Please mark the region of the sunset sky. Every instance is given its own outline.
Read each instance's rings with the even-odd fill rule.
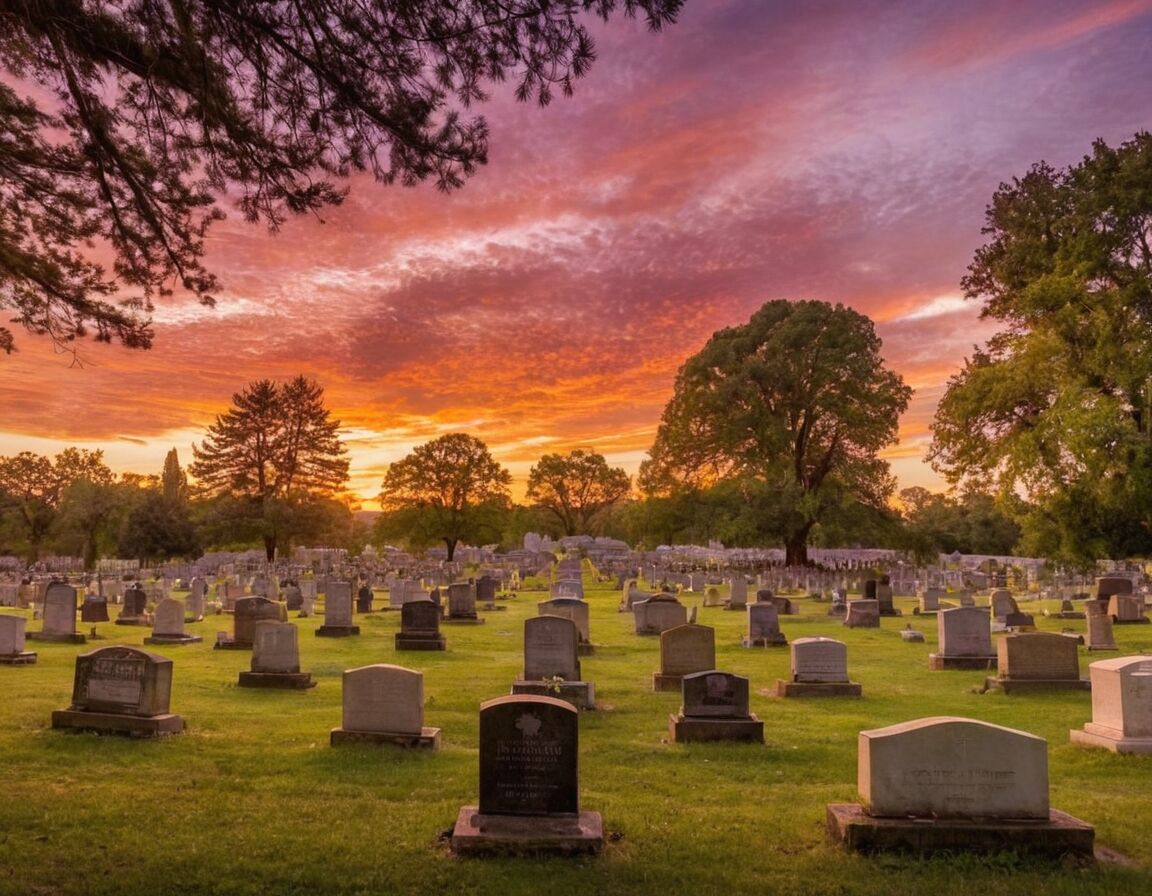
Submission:
[[[623,18],[595,28],[599,58],[572,97],[545,108],[516,103],[504,84],[481,109],[492,129],[488,164],[462,189],[445,197],[429,185],[407,190],[357,179],[344,206],[292,221],[274,236],[232,214],[210,232],[208,261],[225,285],[214,312],[176,299],[157,307],[155,348],[145,353],[91,343],[81,346],[78,365],[42,340],[18,332],[18,353],[0,361],[0,456],[29,451],[52,456],[68,445],[100,450],[116,472],[160,473],[166,452],[175,446],[183,463],[234,394],[256,379],[306,375],[320,382],[350,450],[353,492],[372,500],[388,464],[433,437],[460,430],[482,438],[523,487],[529,467],[543,454],[590,447],[633,474],[649,447],[679,366],[720,327],[743,324],[767,300],[811,298],[844,303],[875,320],[887,362],[916,390],[896,447],[886,453],[901,486],[944,487],[923,461],[930,419],[947,379],[990,330],[958,284],[980,241],[985,209],[997,186],[1042,160],[1061,167],[1080,160],[1098,137],[1114,145],[1152,126],[1152,0],[1014,0],[798,3],[769,0],[689,0],[678,23],[657,35]]]

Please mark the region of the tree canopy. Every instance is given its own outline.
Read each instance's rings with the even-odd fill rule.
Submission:
[[[210,306],[220,285],[203,262],[205,233],[222,214],[220,198],[233,197],[245,218],[277,229],[291,213],[316,213],[344,197],[340,179],[367,170],[380,182],[410,185],[430,179],[445,191],[459,186],[487,159],[488,127],[482,116],[462,113],[486,98],[486,83],[514,80],[516,97],[545,104],[587,72],[596,52],[582,14],[608,19],[619,6],[628,17],[642,12],[653,31],[673,22],[684,0],[314,0],[266,3],[176,0],[18,0],[0,7],[0,134],[0,308],[10,308],[26,329],[64,343],[93,330],[97,339],[146,348],[154,338],[149,316],[155,299],[180,287]],[[12,331],[0,328],[0,349],[13,350]],[[97,260],[102,253],[113,257],[110,274]]]
[[[623,469],[610,467],[602,454],[582,449],[575,449],[567,455],[546,454],[530,469],[526,497],[548,511],[559,523],[564,535],[586,534],[591,531],[598,515],[628,496],[631,489],[631,479]]]
[[[717,331],[703,349],[682,365],[651,450],[640,471],[640,487],[649,494],[670,494],[683,489],[707,489],[722,482],[744,488],[752,497],[775,505],[789,563],[806,563],[809,534],[821,519],[841,506],[846,497],[878,508],[894,490],[894,481],[877,451],[896,441],[898,417],[907,406],[912,392],[897,374],[885,368],[872,321],[847,307],[816,301],[775,301],[767,302],[745,325]]]
[[[269,561],[274,559],[278,540],[294,530],[293,518],[303,506],[338,493],[347,483],[349,464],[346,449],[339,437],[340,421],[331,419],[323,398],[323,389],[315,382],[299,376],[285,383],[258,380],[233,396],[233,407],[215,419],[202,444],[193,445],[194,462],[188,466],[200,492],[239,504],[241,517],[246,516],[262,530]]]
[[[417,447],[407,456],[388,467],[379,498],[381,506],[393,515],[384,522],[416,544],[443,541],[451,561],[459,541],[499,537],[499,514],[508,506],[511,475],[491,455],[484,442],[468,434],[455,433],[445,435]]]
[[[1004,328],[966,359],[962,370],[950,379],[933,424],[932,464],[952,481],[988,484],[1004,495],[1019,492],[1030,501],[1033,531],[1041,523],[1048,533],[1038,543],[1055,557],[1078,561],[1152,551],[1152,301],[1152,135],[1142,133],[1115,149],[1099,141],[1080,163],[1061,171],[1041,162],[1024,175],[1000,186],[986,212],[986,243],[977,252],[963,283],[967,297],[984,302],[982,317],[1000,322]]]

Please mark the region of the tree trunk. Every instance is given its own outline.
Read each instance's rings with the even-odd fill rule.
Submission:
[[[275,561],[277,542],[277,537],[275,533],[264,535],[263,539],[265,547],[267,561],[271,562]]]
[[[446,537],[443,539],[447,548],[447,562],[453,562],[455,550],[459,539],[449,538]]]
[[[786,551],[785,566],[808,566],[807,541],[813,522],[808,522],[787,537],[785,544]]]

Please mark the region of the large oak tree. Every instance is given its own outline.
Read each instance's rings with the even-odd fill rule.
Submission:
[[[977,252],[962,284],[968,297],[983,302],[982,317],[1000,322],[1002,329],[974,352],[951,380],[934,416],[931,460],[951,481],[995,487],[1004,497],[1020,492],[1033,506],[1025,523],[1026,542],[1047,554],[1082,562],[1152,550],[1152,297],[1152,135],[1142,133],[1115,149],[1099,141],[1081,162],[1062,171],[1040,162],[1024,175],[1000,186],[987,210],[986,243]]]
[[[806,563],[808,539],[815,525],[850,500],[880,508],[896,486],[879,451],[896,440],[898,420],[912,394],[899,375],[885,368],[872,322],[854,310],[825,302],[776,300],[766,303],[747,324],[717,331],[703,349],[682,365],[651,450],[640,471],[640,487],[650,495],[671,494],[687,489],[707,489],[719,485],[743,488],[773,521],[784,542],[788,564]]]
[[[442,541],[446,547],[448,560],[452,560],[459,542],[499,536],[500,518],[509,503],[510,473],[494,459],[483,441],[464,433],[451,433],[417,447],[406,457],[390,465],[382,483],[379,502],[387,513],[383,520],[383,532],[401,534],[414,545]]]
[[[631,489],[631,480],[623,469],[610,467],[602,454],[582,449],[575,449],[567,455],[546,454],[530,469],[526,496],[551,514],[559,523],[564,535],[589,534],[603,512],[627,497]]]
[[[315,213],[343,199],[342,178],[366,170],[383,183],[413,184],[430,179],[444,190],[457,187],[487,159],[488,126],[470,107],[485,98],[486,83],[513,80],[517,97],[546,104],[557,90],[567,95],[594,59],[594,47],[582,14],[643,13],[653,30],[673,21],[684,0],[287,0],[14,0],[0,6],[0,261],[0,303],[28,330],[64,343],[93,330],[95,338],[146,348],[154,337],[149,317],[154,299],[180,287],[211,306],[219,284],[203,262],[205,231],[221,215],[220,198],[234,199],[246,219],[276,228],[292,213]],[[111,272],[96,261],[93,245],[114,259]],[[13,334],[0,327],[0,348],[12,351]]]
[[[278,542],[294,533],[296,517],[302,515],[312,503],[338,494],[347,483],[349,464],[346,449],[339,437],[340,420],[333,420],[324,404],[322,387],[301,375],[285,383],[258,380],[233,396],[233,407],[215,419],[202,444],[193,445],[194,462],[188,468],[202,494],[221,499],[228,517],[258,527],[269,560],[275,559]]]

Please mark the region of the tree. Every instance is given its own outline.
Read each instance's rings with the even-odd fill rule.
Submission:
[[[194,462],[188,468],[203,495],[234,498],[244,510],[244,517],[260,531],[269,561],[275,558],[278,544],[295,532],[297,515],[306,513],[309,504],[337,494],[347,482],[349,462],[338,434],[340,421],[331,419],[324,405],[322,387],[300,375],[283,385],[270,380],[258,380],[233,397],[233,408],[216,418],[202,445],[193,445]]]
[[[808,538],[814,526],[848,497],[874,507],[882,507],[895,484],[877,451],[896,440],[898,417],[906,408],[912,392],[897,374],[885,369],[880,353],[881,344],[869,319],[844,306],[815,301],[776,301],[767,302],[745,325],[717,331],[702,350],[682,365],[648,458],[641,464],[640,485],[647,494],[667,494],[686,489],[708,489],[722,482],[735,483],[769,501],[778,514],[788,563],[806,563]]]
[[[618,5],[628,17],[643,11],[653,31],[673,21],[684,0],[374,0],[314,0],[292,3],[236,3],[217,0],[112,0],[95,4],[70,0],[17,0],[0,8],[0,134],[0,301],[26,329],[64,343],[94,328],[97,339],[146,348],[154,337],[148,316],[154,299],[180,286],[211,306],[218,283],[202,262],[206,230],[223,215],[217,200],[234,195],[245,218],[277,229],[290,213],[317,213],[346,194],[334,181],[367,170],[380,182],[410,185],[431,179],[443,190],[455,189],[486,160],[488,131],[484,118],[459,114],[486,97],[483,83],[515,78],[517,98],[547,104],[557,89],[567,95],[595,58],[593,42],[579,14],[591,11],[606,21]],[[108,246],[115,257],[111,276],[82,249],[97,242]],[[52,97],[51,103],[17,94],[17,79]],[[12,333],[2,329],[0,347],[12,351]],[[115,304],[115,293],[138,291]]]
[[[187,477],[180,465],[177,450],[173,448],[167,453],[161,477],[161,490],[165,499],[175,504],[187,503],[189,497],[189,489]]]
[[[996,496],[968,489],[957,496],[931,492],[921,486],[902,489],[898,496],[903,508],[905,545],[926,560],[933,560],[941,553],[1012,555],[1020,539],[1022,529],[1013,517],[1023,509],[1021,502],[1004,499],[998,502]]]
[[[603,455],[582,449],[575,449],[566,456],[555,454],[544,455],[530,470],[526,496],[551,513],[559,522],[565,536],[590,533],[594,520],[608,508],[627,497],[631,489],[631,480],[623,469],[609,467]]]
[[[54,460],[27,451],[11,457],[0,457],[0,491],[5,509],[15,520],[24,537],[27,559],[31,563],[36,561],[61,508],[61,502],[66,489],[72,484],[83,481],[95,486],[110,485],[114,476],[103,460],[103,452],[68,447],[58,454]],[[78,498],[74,509],[77,519],[84,513],[84,500]],[[93,519],[99,518],[99,513],[85,524],[94,546]],[[87,489],[87,497],[95,500],[98,496],[98,489]]]
[[[498,538],[500,531],[499,516],[508,506],[511,474],[493,459],[485,443],[467,434],[456,433],[445,435],[415,448],[409,455],[389,466],[382,484],[379,501],[383,509],[396,515],[389,522],[404,529],[415,543],[444,542],[451,562],[458,542],[478,539],[487,534]]]
[[[1152,547],[1152,356],[1152,205],[1152,135],[1143,132],[1114,150],[1098,140],[1091,155],[1063,171],[1039,162],[1025,176],[1001,185],[986,212],[986,244],[978,249],[962,285],[968,298],[983,301],[982,317],[1000,322],[1004,328],[966,359],[962,370],[951,378],[935,415],[930,460],[951,482],[989,484],[1002,495],[1021,493],[1034,506],[1028,518],[1054,528],[1043,541],[1062,559],[1084,562],[1106,555],[1148,552]]]
[[[203,554],[198,536],[187,507],[171,500],[163,492],[149,491],[143,494],[129,512],[119,535],[117,556],[137,559],[144,563],[162,562],[175,558],[195,558]]]

